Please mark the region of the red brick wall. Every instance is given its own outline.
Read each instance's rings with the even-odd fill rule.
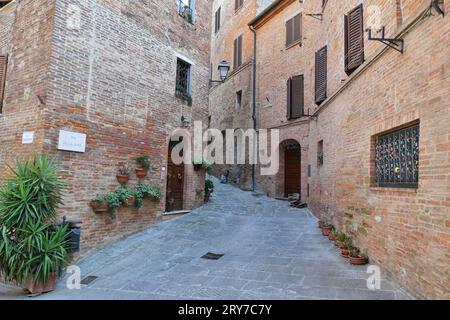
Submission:
[[[173,129],[180,127],[182,116],[206,122],[208,110],[208,93],[211,7],[207,2],[197,1],[195,24],[190,24],[179,16],[176,2],[149,1],[124,3],[116,1],[96,0],[76,2],[80,9],[81,27],[73,29],[69,23],[73,21],[72,0],[47,1],[48,7],[39,1],[18,1],[17,15],[10,49],[14,53],[11,70],[18,69],[24,73],[8,72],[5,114],[2,119],[2,140],[8,143],[8,150],[2,143],[2,155],[11,149],[11,143],[16,154],[31,150],[42,150],[52,156],[60,167],[68,185],[61,213],[69,218],[83,221],[82,247],[84,251],[144,228],[154,223],[165,209],[166,176],[169,136]],[[164,196],[160,202],[146,201],[141,209],[121,208],[114,220],[107,216],[94,215],[88,203],[95,195],[115,190],[118,186],[116,174],[119,163],[135,164],[135,157],[144,153],[150,154],[153,167],[145,181],[160,186]],[[192,107],[175,97],[176,62],[178,55],[192,63]],[[193,172],[191,165],[186,165],[184,208],[191,209],[203,204],[204,172]],[[66,130],[85,133],[87,137],[87,153],[76,153],[57,150],[59,130]],[[29,126],[37,131],[39,137],[31,147],[19,146],[19,136]],[[38,109],[36,97],[38,93],[45,94],[46,105]],[[32,88],[29,100],[23,101],[25,86]],[[129,185],[135,185],[138,179],[133,175]]]
[[[309,207],[317,216],[330,218],[338,228],[350,233],[359,247],[367,250],[373,262],[380,263],[390,276],[418,298],[442,298],[450,286],[448,274],[450,240],[449,209],[450,163],[449,103],[444,98],[449,95],[449,50],[445,39],[449,39],[449,21],[436,15],[425,20],[405,35],[405,51],[403,55],[393,50],[382,52],[384,46],[378,42],[365,40],[366,64],[349,78],[344,71],[344,14],[357,5],[357,1],[329,1],[323,12],[323,22],[303,15],[303,43],[301,47],[284,49],[285,38],[284,21],[297,12],[321,12],[320,4],[314,2],[294,3],[278,14],[258,30],[258,82],[257,89],[261,127],[280,127],[283,138],[296,138],[307,149],[308,159],[302,162],[302,172],[307,172],[307,164],[312,164],[312,177],[307,180],[310,185]],[[420,120],[420,173],[418,190],[371,187],[373,136],[416,120]],[[409,24],[429,5],[429,1],[403,1],[402,24],[398,23],[396,1],[364,1],[365,28],[369,23],[372,11],[377,8],[381,11],[380,25],[386,25],[386,37],[394,36]],[[290,122],[286,121],[286,79],[295,74],[305,74],[305,105],[311,115],[318,110],[318,118],[306,123],[302,120]],[[314,52],[326,44],[328,48],[328,100],[318,109],[314,102]],[[261,181],[262,188],[273,195],[283,179],[282,167],[278,175]],[[320,140],[324,140],[324,165],[319,168],[317,162],[317,145]],[[450,5],[445,2],[447,12]]]

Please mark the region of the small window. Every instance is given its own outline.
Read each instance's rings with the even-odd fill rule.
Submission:
[[[301,14],[298,14],[293,18],[287,21],[286,24],[286,47],[289,47],[295,45],[293,44],[301,43]]]
[[[215,15],[215,33],[218,33],[219,29],[220,31],[221,23],[221,7],[219,7],[216,12]]]
[[[185,19],[188,22],[192,24],[194,23],[194,1],[192,0],[178,0],[178,11],[179,15]]]
[[[318,166],[323,166],[324,162],[324,144],[323,140],[322,140],[318,142],[317,152],[317,156]]]
[[[241,90],[237,92],[236,93],[236,108],[239,109],[242,107],[242,90]]]
[[[418,188],[419,168],[419,135],[420,131],[419,124],[414,125],[386,134],[381,135],[376,138],[375,147],[375,158],[376,184],[380,187],[393,187]]]
[[[240,35],[239,37],[234,40],[234,49],[233,68],[235,69],[239,68],[242,64],[242,49],[243,39],[243,35]]]
[[[235,0],[235,12],[237,11],[243,6],[244,0]]]
[[[188,63],[180,59],[177,59],[177,64],[176,87],[176,93],[177,97],[187,100],[191,100],[191,65]]]

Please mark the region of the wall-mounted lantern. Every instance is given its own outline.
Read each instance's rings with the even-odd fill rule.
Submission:
[[[222,60],[219,64],[218,66],[219,74],[221,80],[210,80],[210,83],[222,83],[227,79],[230,68],[230,66],[226,60]]]

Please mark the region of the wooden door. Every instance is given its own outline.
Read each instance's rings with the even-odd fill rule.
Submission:
[[[286,197],[291,194],[297,193],[301,195],[301,152],[300,148],[296,149],[287,149],[285,152],[285,195]]]
[[[172,161],[171,156],[172,148],[169,148],[169,152],[167,174],[167,184],[166,207],[166,211],[169,212],[183,210],[184,181],[184,164],[179,165],[175,165]]]

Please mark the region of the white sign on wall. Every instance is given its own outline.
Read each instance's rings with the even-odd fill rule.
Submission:
[[[23,132],[22,139],[22,144],[32,144],[34,141],[34,132]]]
[[[77,152],[84,153],[86,148],[86,138],[87,138],[86,134],[79,133],[60,130],[59,136],[58,149],[60,150]]]

